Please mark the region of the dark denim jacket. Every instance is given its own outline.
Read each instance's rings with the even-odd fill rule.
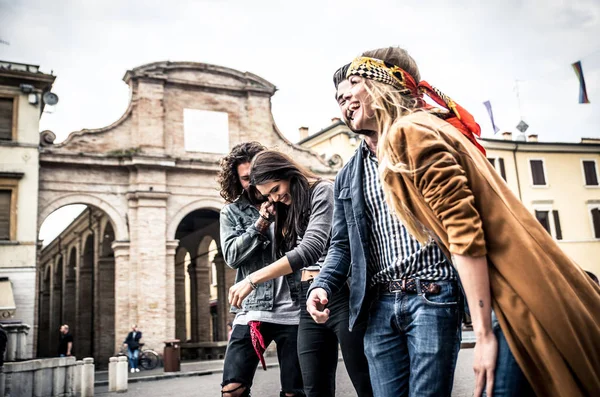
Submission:
[[[346,282],[350,273],[352,276],[350,282],[350,307],[349,328],[352,329],[363,308],[367,291],[367,260],[369,252],[367,221],[365,212],[366,208],[363,187],[363,156],[360,148],[338,174],[335,181],[334,190],[334,210],[331,243],[325,262],[319,275],[313,283],[309,291],[315,288],[324,288],[327,292],[329,297],[338,292]]]
[[[259,212],[248,200],[244,194],[235,202],[227,205],[221,210],[220,219],[220,238],[225,262],[230,267],[237,270],[236,283],[244,279],[247,275],[268,265],[275,261],[271,242],[267,236],[259,232],[255,227],[255,223],[259,216]],[[274,294],[274,284],[272,280],[260,284],[244,301],[243,310],[271,310],[273,306]],[[285,277],[288,283],[292,299],[297,301],[301,272],[297,271]],[[238,312],[238,308],[231,307],[231,312]]]

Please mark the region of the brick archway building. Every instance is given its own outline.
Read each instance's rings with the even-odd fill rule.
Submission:
[[[209,64],[158,62],[131,69],[123,76],[131,91],[131,101],[123,117],[106,128],[74,132],[62,143],[53,145],[52,132],[43,132],[41,138],[38,226],[55,210],[68,204],[86,204],[89,210],[39,254],[37,278],[37,356],[53,353],[57,325],[77,317],[72,327],[76,346],[103,362],[118,349],[131,324],[137,323],[144,333],[144,340],[149,347],[160,349],[164,340],[176,337],[200,342],[224,339],[227,316],[226,291],[233,281],[233,272],[224,265],[218,239],[218,212],[223,205],[216,181],[219,159],[233,146],[243,141],[257,140],[267,146],[280,149],[321,175],[333,178],[339,164],[329,164],[311,151],[292,144],[277,130],[271,111],[271,98],[276,90],[274,85],[255,75]],[[217,249],[210,252],[209,245],[214,239]]]

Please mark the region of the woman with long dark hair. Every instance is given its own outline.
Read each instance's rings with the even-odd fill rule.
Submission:
[[[222,397],[243,397],[251,395],[251,388],[260,357],[256,354],[255,341],[251,325],[260,320],[262,326],[262,347],[267,348],[272,342],[276,343],[280,371],[281,397],[303,396],[303,384],[297,352],[297,340],[300,312],[299,305],[290,299],[290,295],[297,292],[293,274],[276,278],[260,285],[250,298],[245,300],[243,306],[230,308],[235,315],[228,339],[228,344],[223,367]],[[254,156],[267,149],[259,142],[245,142],[235,146],[228,155],[221,160],[221,171],[219,175],[222,196],[228,203],[221,209],[220,222],[220,237],[223,256],[228,266],[236,270],[236,282],[243,280],[252,272],[273,262],[274,256],[270,246],[273,240],[269,222],[261,218],[259,211],[263,200],[250,192],[250,163]]]
[[[600,386],[600,288],[559,247],[553,239],[508,187],[486,158],[484,149],[477,140],[480,130],[472,116],[457,103],[419,78],[416,63],[404,49],[384,48],[364,53],[353,61],[346,74],[349,89],[340,95],[345,120],[352,129],[376,131],[379,170],[387,200],[400,220],[420,242],[435,239],[452,259],[464,288],[477,341],[474,352],[474,368],[476,375],[476,397],[486,390],[488,395],[523,396],[528,385],[514,381],[523,375],[535,394],[541,396],[588,396],[597,394]],[[433,108],[423,100],[425,94],[442,108]],[[315,307],[309,307],[315,318],[326,317]]]
[[[335,313],[326,324],[316,324],[306,311],[306,295],[312,281],[319,273],[327,252],[330,238],[333,213],[333,183],[322,179],[278,151],[265,151],[256,155],[251,164],[250,183],[267,201],[261,208],[261,217],[267,222],[273,223],[275,243],[273,247],[278,260],[248,275],[245,280],[235,284],[229,291],[229,302],[235,306],[241,306],[244,299],[263,282],[301,270],[301,276],[296,280],[300,285],[298,296],[291,299],[299,299],[301,312],[298,334],[298,352],[306,396],[334,396],[339,342],[348,373],[359,396],[372,396],[367,363],[363,350],[364,326],[355,327],[351,333],[348,328],[348,290],[346,286],[327,306]],[[260,323],[252,328],[258,333],[256,340],[260,340]]]

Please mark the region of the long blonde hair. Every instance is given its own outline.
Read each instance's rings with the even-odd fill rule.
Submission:
[[[390,153],[390,144],[388,137],[395,124],[399,119],[417,111],[422,111],[419,101],[411,95],[409,90],[399,90],[393,86],[365,79],[365,87],[371,99],[371,104],[378,127],[378,133],[377,156],[379,160],[379,174],[385,196],[389,206],[412,235],[421,243],[427,243],[431,238],[431,234],[405,205],[398,198],[390,187],[383,182],[387,172],[406,174],[414,174],[424,171],[428,165],[421,166],[417,169],[410,169],[408,165],[402,162]],[[408,150],[408,148],[393,148],[397,150]]]

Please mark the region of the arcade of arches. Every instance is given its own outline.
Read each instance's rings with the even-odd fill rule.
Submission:
[[[113,225],[102,211],[89,206],[55,239],[47,246],[43,248],[39,256],[39,288],[38,357],[57,356],[59,329],[61,325],[68,324],[74,337],[75,354],[82,357],[110,357],[114,352],[114,323],[114,285],[115,259],[111,246],[115,239]],[[109,330],[109,332],[96,332],[101,330]]]
[[[286,152],[316,173],[332,179],[340,165],[328,163],[314,153],[289,142],[278,131],[271,113],[271,99],[276,86],[255,75],[218,66],[186,62],[158,62],[129,70],[124,78],[131,91],[131,101],[124,115],[109,127],[73,132],[63,143],[51,144],[51,131],[43,132],[40,159],[38,226],[56,209],[73,204],[85,204],[88,208],[51,243],[39,252],[37,279],[37,323],[34,328],[34,350],[39,357],[56,355],[59,325],[68,323],[74,336],[74,350],[77,357],[92,356],[101,366],[119,349],[132,324],[138,324],[148,347],[161,351],[165,340],[176,338],[184,341],[209,342],[226,340],[226,326],[229,316],[227,293],[236,273],[225,265],[219,242],[219,212],[224,203],[219,194],[216,179],[220,159],[232,146],[245,141],[254,140]],[[190,151],[185,141],[196,132],[183,118],[194,111],[226,114],[222,133],[227,146],[218,153],[211,149]]]
[[[59,327],[67,323],[74,337],[75,355],[82,357],[96,357],[101,363],[114,354],[114,350],[126,336],[114,334],[115,298],[115,259],[112,247],[115,240],[114,229],[107,215],[96,207],[88,207],[56,238],[40,252],[38,357],[50,357],[56,355]],[[235,271],[226,266],[220,251],[218,213],[213,210],[199,209],[187,215],[177,227],[176,235],[179,245],[175,252],[174,268],[175,280],[175,338],[192,342],[211,342],[227,340],[226,322],[232,320],[227,303],[227,289],[234,283]],[[141,318],[140,327],[145,323]]]

